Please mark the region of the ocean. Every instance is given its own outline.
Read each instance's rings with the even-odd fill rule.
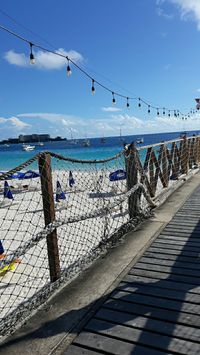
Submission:
[[[134,141],[138,138],[143,138],[144,142],[138,146],[144,146],[174,139],[179,138],[181,132],[172,132],[168,133],[160,133],[152,134],[136,135],[117,137],[105,137],[105,142],[103,143],[101,142],[101,138],[89,138],[90,142],[90,147],[83,147],[81,139],[78,144],[71,144],[67,141],[45,142],[43,146],[36,145],[35,150],[27,152],[22,150],[22,144],[12,144],[8,147],[5,145],[0,145],[0,170],[9,170],[23,163],[27,160],[35,155],[39,152],[44,151],[51,151],[61,155],[67,156],[73,158],[84,160],[97,159],[97,160],[106,158],[111,157],[123,149],[123,142],[130,143]],[[188,136],[192,136],[192,134],[199,134],[200,131],[191,131],[187,132]]]

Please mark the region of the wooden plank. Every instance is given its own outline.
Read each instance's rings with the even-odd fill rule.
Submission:
[[[183,312],[179,312],[179,310],[160,309],[155,306],[150,305],[132,301],[133,302],[127,302],[122,299],[114,299],[110,298],[104,303],[103,307],[115,310],[122,312],[127,312],[132,314],[145,316],[160,320],[165,320],[173,323],[196,327],[200,327],[200,316],[196,315],[191,315],[187,313]]]
[[[163,352],[160,351],[155,349],[152,349],[138,345],[133,344],[135,343],[130,342],[126,342],[122,340],[117,339],[113,337],[109,337],[102,334],[98,334],[93,332],[88,331],[84,331],[80,333],[78,337],[75,339],[74,344],[78,344],[80,346],[82,345],[91,349],[99,351],[102,354],[124,355],[128,355],[133,354],[134,351],[137,350],[137,355],[163,355]]]
[[[185,268],[191,270],[200,270],[200,263],[189,263],[184,261],[176,260],[162,259],[158,259],[146,256],[145,256],[140,259],[140,262],[157,265],[163,266],[162,265],[170,267],[175,267],[184,269]]]
[[[171,281],[181,282],[183,283],[192,284],[190,285],[196,284],[196,286],[199,286],[200,284],[199,278],[188,276],[183,275],[181,274],[171,273],[167,273],[162,271],[150,270],[150,267],[148,270],[144,269],[135,268],[135,269],[129,272],[130,274],[137,275],[153,277],[158,277],[162,280],[163,279],[167,279]]]
[[[138,293],[132,293],[123,291],[119,291],[117,290],[112,293],[111,297],[117,299],[121,299],[122,301],[133,302],[154,306],[160,309],[166,309],[184,312],[200,316],[200,305],[194,304],[189,303],[181,301],[166,299],[168,298],[162,298],[145,294],[145,295]]]
[[[198,352],[198,350],[200,354],[200,344],[195,343],[172,337],[168,337],[167,335],[158,334],[144,330],[133,328],[127,327],[109,322],[96,319],[92,319],[86,326],[85,328],[87,331],[96,332],[107,336],[112,337],[112,336],[121,340],[121,339],[140,344],[140,345],[149,346],[151,350],[152,347],[161,351],[164,350],[177,352],[180,354],[186,354],[188,355],[188,351],[192,350],[194,354]],[[137,344],[134,351],[137,355]],[[115,343],[113,340],[113,348],[115,347]]]
[[[80,347],[76,345],[74,345],[72,344],[67,350],[66,349],[64,353],[62,354],[65,355],[98,355],[101,353],[91,350],[90,350],[87,348]]]
[[[184,241],[188,243],[189,246],[191,242],[199,243],[200,241],[199,234],[190,234],[189,238],[188,235],[179,233],[174,233],[174,236],[173,233],[170,232],[165,234],[163,233],[161,233],[157,240],[163,239],[167,241],[168,240],[180,241]]]
[[[136,268],[148,270],[161,271],[170,274],[178,274],[185,276],[189,276],[199,278],[199,282],[200,280],[200,274],[198,270],[197,271],[193,270],[185,269],[181,269],[175,266],[171,267],[166,266],[162,265],[155,265],[139,262],[134,266],[134,270]]]
[[[157,253],[155,254],[161,253],[165,253],[171,255],[175,255],[179,256],[180,255],[186,257],[193,257],[191,258],[200,260],[199,259],[198,253],[195,252],[197,251],[188,251],[182,250],[182,247],[180,250],[176,248],[175,250],[171,248],[166,247],[166,245],[162,245],[159,247],[156,245],[160,243],[155,243],[157,244],[153,244],[148,250],[150,252]]]
[[[197,250],[197,248],[193,246],[183,245],[177,244],[173,244],[165,243],[161,240],[157,241],[159,242],[155,241],[154,244],[154,246],[161,247],[165,247],[170,250],[172,249],[177,250],[188,251],[195,252],[197,256],[199,254],[199,250]]]
[[[174,229],[175,230],[182,230],[180,231],[185,230],[189,232],[196,231],[198,231],[199,233],[200,229],[200,225],[187,225],[183,223],[179,224],[181,223],[174,224],[176,223],[171,223],[167,225],[163,231]]]
[[[136,285],[124,282],[121,282],[117,288],[115,289],[118,290],[133,293],[146,295],[170,299],[173,300],[188,302],[195,304],[199,304],[200,299],[200,295],[199,294],[195,294],[187,293],[186,291],[165,289],[159,287],[159,282],[157,287],[156,283],[140,285]]]
[[[186,236],[188,240],[191,240],[191,238],[195,238],[200,240],[200,231],[196,231],[194,230],[188,231],[187,229],[181,230],[169,228],[170,229],[166,229],[159,235],[181,236],[186,238]]]
[[[194,242],[191,242],[187,240],[183,241],[179,240],[180,239],[172,240],[160,237],[158,237],[157,240],[160,243],[167,244],[169,246],[173,246],[171,245],[175,246],[175,245],[189,248],[197,248],[195,249],[199,252],[200,250],[199,243],[198,241]]]
[[[178,262],[184,262],[191,263],[196,265],[197,263],[199,266],[200,261],[199,258],[195,258],[188,256],[182,256],[181,253],[177,255],[178,254],[174,255],[173,253],[173,255],[169,253],[165,253],[165,251],[161,252],[152,252],[148,250],[148,251],[145,252],[144,255],[146,257],[158,259],[164,260],[166,259],[170,260],[177,261],[178,258]]]
[[[160,288],[167,289],[182,291],[194,294],[200,294],[200,286],[198,287],[194,284],[190,284],[177,282],[173,281],[168,281],[168,279],[164,279],[159,282],[157,282],[161,279],[155,277],[151,277],[139,276],[130,274],[126,274],[128,275],[125,275],[122,281],[123,282],[129,283],[135,285],[139,285],[150,284],[154,285],[156,282],[156,286]]]
[[[131,327],[135,327],[139,329],[143,329],[152,331],[152,332],[164,334],[170,336],[173,334],[173,337],[183,338],[182,339],[195,341],[199,343],[200,341],[200,329],[183,325],[178,324],[174,325],[174,324],[165,320],[157,320],[147,316],[141,315],[133,316],[133,313],[121,312],[114,310],[106,308],[101,308],[95,315],[96,319],[104,320],[110,322],[116,323],[122,325],[127,325]]]

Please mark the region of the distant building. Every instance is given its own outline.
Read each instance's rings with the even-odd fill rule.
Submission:
[[[50,135],[48,134],[33,134],[29,135],[19,135],[19,138],[18,139],[20,143],[25,143],[36,142],[40,142],[49,141],[50,139]]]

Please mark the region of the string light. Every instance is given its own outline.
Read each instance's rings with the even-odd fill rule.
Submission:
[[[150,104],[144,100],[140,98],[134,97],[128,97],[128,98],[120,93],[114,92],[109,88],[104,85],[100,82],[96,80],[95,80],[82,68],[75,62],[70,58],[63,55],[63,54],[56,51],[53,51],[36,44],[33,43],[7,28],[1,25],[0,24],[0,29],[3,30],[19,39],[29,44],[30,46],[30,63],[33,64],[35,63],[35,58],[32,51],[32,47],[34,46],[39,49],[67,59],[68,60],[67,71],[67,75],[70,76],[72,72],[69,63],[70,62],[86,76],[92,80],[92,93],[94,94],[95,90],[94,83],[98,85],[109,92],[112,93],[113,97],[112,101],[114,105],[116,102],[114,95],[117,96],[128,99],[127,102],[126,106],[129,107],[129,100],[139,100],[138,105],[138,107],[141,107],[141,101],[144,105],[148,106],[148,113],[150,113],[150,108],[153,109],[162,110],[162,107],[156,107]],[[163,114],[165,114],[165,110],[168,110],[168,115],[170,118],[170,112],[173,112],[172,108],[171,110],[167,108],[163,109]],[[197,111],[198,109],[199,111],[200,107],[196,107]],[[182,112],[181,115],[185,115]],[[176,110],[173,111],[176,112]],[[178,109],[177,112],[179,112]],[[186,115],[189,113],[185,114]]]
[[[157,107],[157,116],[159,116],[159,109]]]
[[[95,93],[95,89],[94,84],[95,82],[93,78],[92,81],[92,85],[91,89],[93,96]]]
[[[71,76],[72,72],[69,64],[69,58],[67,57],[65,58],[68,60],[67,71],[67,75],[68,77]]]
[[[32,51],[33,44],[31,42],[29,43],[30,45],[30,64],[35,64],[35,58]]]
[[[112,93],[113,96],[112,101],[113,105],[117,104],[116,103],[115,96],[114,98],[115,93],[113,91]]]
[[[127,102],[126,105],[128,109],[130,105],[129,104],[129,98],[127,96]]]

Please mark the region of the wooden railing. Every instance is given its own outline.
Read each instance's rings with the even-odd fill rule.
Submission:
[[[130,189],[132,184],[128,184],[129,180],[136,182],[141,182],[146,185],[147,190],[152,198],[156,196],[158,189],[167,188],[171,180],[179,180],[183,175],[187,175],[191,169],[198,168],[200,161],[200,136],[196,136],[188,137],[184,136],[179,139],[159,143],[138,148],[136,148],[132,143],[127,153],[127,161],[126,165],[128,166],[127,175],[132,175],[132,178],[128,177],[127,182]],[[133,171],[137,171],[137,175]],[[134,202],[135,206],[138,203]]]

